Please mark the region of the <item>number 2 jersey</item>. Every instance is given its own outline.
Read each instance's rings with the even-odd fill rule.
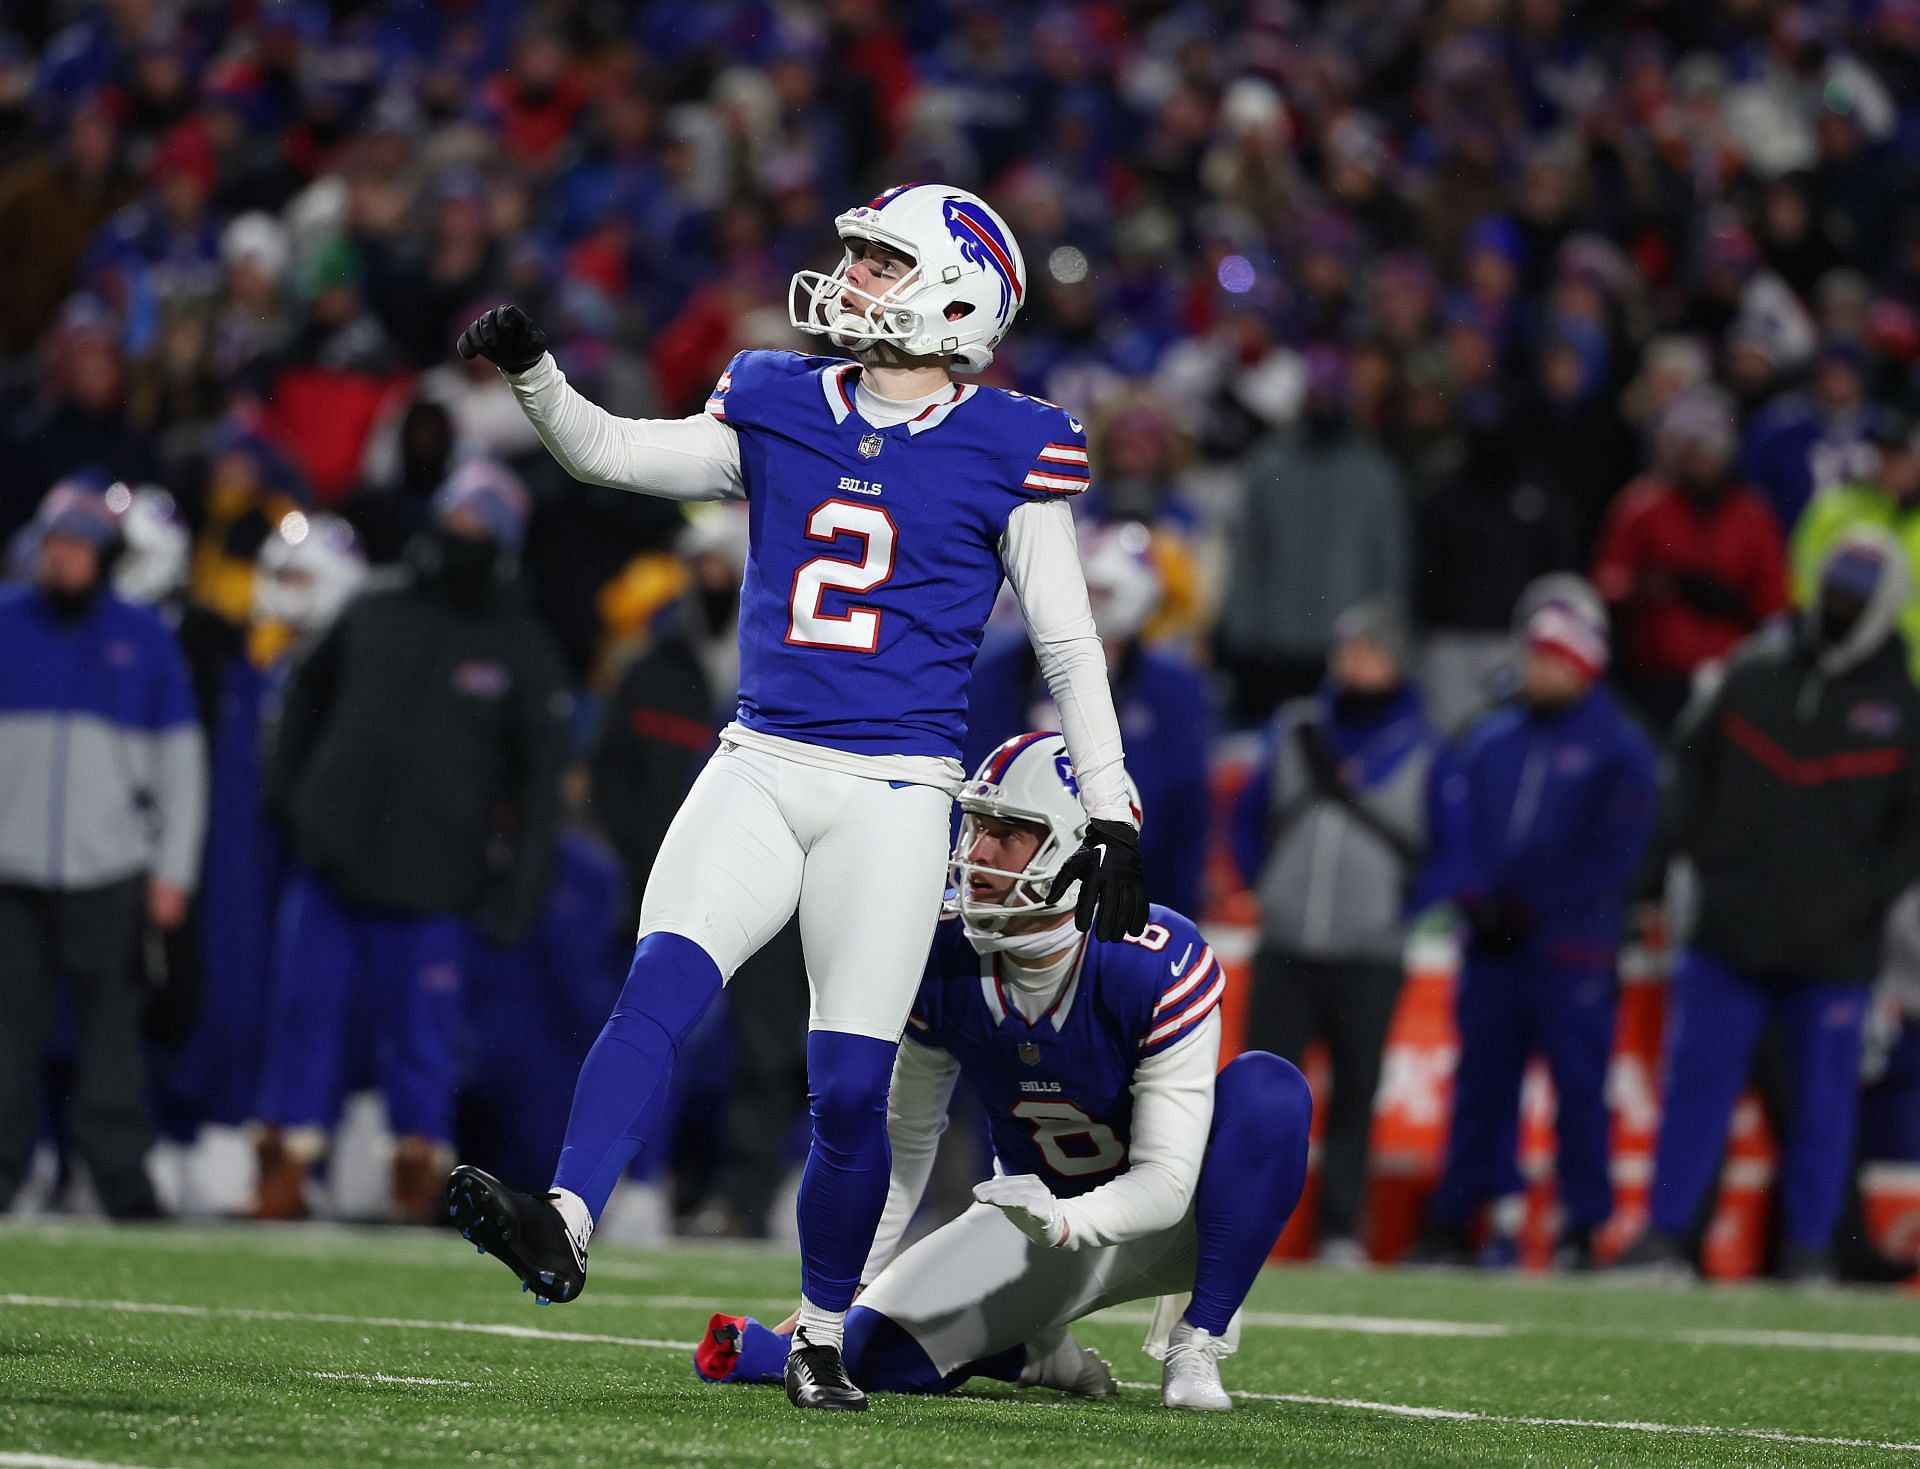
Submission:
[[[908,422],[876,428],[857,411],[858,363],[779,351],[746,351],[736,356],[715,387],[705,411],[737,432],[749,510],[750,548],[741,597],[739,726],[752,731],[858,755],[960,757],[970,670],[1003,577],[999,545],[1018,506],[1077,493],[1089,484],[1088,458],[1082,425],[1058,407],[1006,391],[962,383]]]
[[[986,1110],[994,1153],[1005,1174],[1038,1174],[1058,1197],[1072,1198],[1105,1184],[1128,1167],[1136,1066],[1187,1038],[1218,1007],[1226,985],[1220,966],[1192,920],[1156,904],[1143,934],[1111,944],[1086,936],[1074,969],[1050,1010],[1029,1022],[1011,999],[996,956],[976,953],[958,920],[940,924],[906,1031],[908,1041],[948,1052]]]

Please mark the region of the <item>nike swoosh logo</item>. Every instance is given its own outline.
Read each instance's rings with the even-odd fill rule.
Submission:
[[[1170,973],[1175,977],[1179,976],[1186,964],[1187,960],[1193,952],[1194,945],[1190,942],[1180,959],[1170,964]]]

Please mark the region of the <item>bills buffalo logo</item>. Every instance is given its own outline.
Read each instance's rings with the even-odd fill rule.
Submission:
[[[1848,730],[1875,737],[1890,737],[1897,733],[1901,723],[1898,709],[1890,702],[1875,700],[1864,700],[1854,704],[1847,714]]]
[[[506,692],[510,684],[510,676],[506,667],[499,662],[484,660],[466,660],[456,665],[453,671],[452,682],[457,691],[479,698],[498,698]]]
[[[998,226],[980,205],[951,196],[943,204],[943,217],[950,234],[958,244],[963,256],[973,264],[996,273],[1001,287],[999,321],[1004,325],[1023,294],[1008,242]]]
[[[1064,751],[1055,756],[1056,772],[1062,784],[1069,793],[1077,797],[1080,795],[1080,788],[1069,758]]]

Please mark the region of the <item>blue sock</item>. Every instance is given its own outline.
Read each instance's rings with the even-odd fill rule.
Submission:
[[[1218,1076],[1212,1128],[1196,1191],[1197,1262],[1194,1289],[1184,1319],[1215,1336],[1224,1334],[1235,1311],[1244,1300],[1302,1194],[1306,1173],[1312,1097],[1304,1077],[1293,1065],[1268,1052],[1247,1052],[1233,1060]]]
[[[808,1301],[828,1311],[846,1311],[851,1304],[885,1203],[890,1165],[885,1108],[897,1043],[849,1033],[814,1030],[807,1039],[809,1106],[814,1134],[798,1192],[798,1228],[803,1264],[803,1290]]]
[[[664,1101],[678,1048],[721,990],[723,977],[713,959],[695,943],[677,934],[657,932],[640,939],[620,998],[580,1070],[553,1187],[577,1193],[597,1220],[622,1172],[654,1131]]]

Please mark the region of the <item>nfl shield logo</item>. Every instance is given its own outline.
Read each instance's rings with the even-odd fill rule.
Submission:
[[[1040,1056],[1037,1045],[1029,1041],[1019,1043],[1017,1050],[1020,1060],[1025,1064],[1031,1066],[1039,1064]]]
[[[865,435],[858,444],[858,451],[863,458],[873,459],[881,452],[883,445],[883,439],[876,433]]]

